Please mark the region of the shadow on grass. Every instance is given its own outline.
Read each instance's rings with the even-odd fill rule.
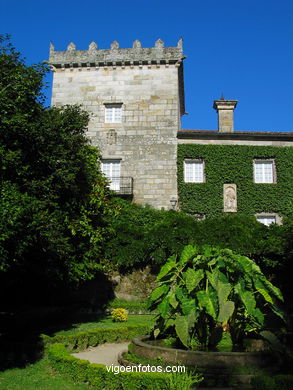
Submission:
[[[55,289],[54,294],[50,293],[49,299],[45,296],[46,290],[41,288],[35,290],[35,294],[30,294],[26,291],[25,295],[28,300],[29,304],[25,304],[25,300],[20,297],[18,305],[10,298],[10,304],[0,309],[0,371],[9,368],[21,367],[40,359],[43,354],[43,348],[39,338],[40,334],[52,335],[61,330],[69,330],[74,328],[74,324],[84,322],[92,322],[99,321],[105,317],[105,309],[108,303],[114,296],[112,283],[101,273],[93,280],[85,283],[78,288],[66,287],[62,286]],[[18,288],[16,293],[21,294],[21,290]],[[39,304],[41,296],[43,304]],[[1,290],[3,296],[3,288]]]

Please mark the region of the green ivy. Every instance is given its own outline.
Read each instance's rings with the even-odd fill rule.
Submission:
[[[293,147],[257,146],[231,145],[208,145],[187,144],[178,146],[178,187],[181,210],[190,213],[204,214],[208,217],[216,217],[223,214],[223,183],[235,183],[237,187],[237,204],[239,213],[251,215],[263,212],[273,212],[283,216],[289,215],[293,208]],[[256,184],[253,180],[253,159],[274,159],[276,164],[277,182],[273,184]],[[205,183],[184,183],[184,159],[202,159],[205,163]]]

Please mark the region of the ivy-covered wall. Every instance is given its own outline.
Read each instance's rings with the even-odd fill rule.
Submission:
[[[190,213],[204,214],[208,217],[221,215],[223,211],[223,183],[235,183],[237,187],[237,204],[238,212],[252,215],[263,212],[274,213],[284,216],[293,211],[293,147],[257,146],[180,144],[178,148],[178,185],[179,203],[181,210]],[[256,184],[253,180],[253,159],[275,159],[277,182],[272,184]],[[184,183],[184,159],[203,159],[205,163],[205,183]]]

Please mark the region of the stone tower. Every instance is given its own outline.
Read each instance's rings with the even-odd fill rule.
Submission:
[[[111,182],[110,187],[118,193],[131,195],[136,203],[149,204],[156,208],[171,208],[170,200],[177,199],[177,132],[180,128],[180,118],[185,113],[184,101],[182,40],[179,41],[177,47],[164,47],[164,42],[158,39],[153,48],[144,48],[137,39],[129,49],[121,49],[115,40],[109,49],[101,51],[93,41],[87,50],[77,50],[72,42],[65,51],[56,51],[51,44],[49,62],[54,72],[52,98],[52,105],[81,104],[91,115],[87,135],[93,145],[99,147],[102,155],[102,169]]]

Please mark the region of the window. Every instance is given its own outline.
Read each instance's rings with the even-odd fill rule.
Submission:
[[[256,216],[257,221],[267,226],[272,225],[270,224],[276,223],[276,216],[274,215],[263,215],[261,216]]]
[[[274,161],[275,160],[255,160],[254,163],[254,182],[257,183],[272,183],[276,182],[275,166]]]
[[[115,191],[119,191],[120,189],[120,175],[121,167],[120,160],[104,160],[101,165],[101,169],[104,174],[108,179],[110,184],[110,189]]]
[[[184,180],[185,182],[194,183],[200,183],[204,182],[204,162],[201,160],[185,160],[184,163]]]
[[[105,104],[105,123],[121,123],[122,121],[122,105],[121,103],[117,104]]]

